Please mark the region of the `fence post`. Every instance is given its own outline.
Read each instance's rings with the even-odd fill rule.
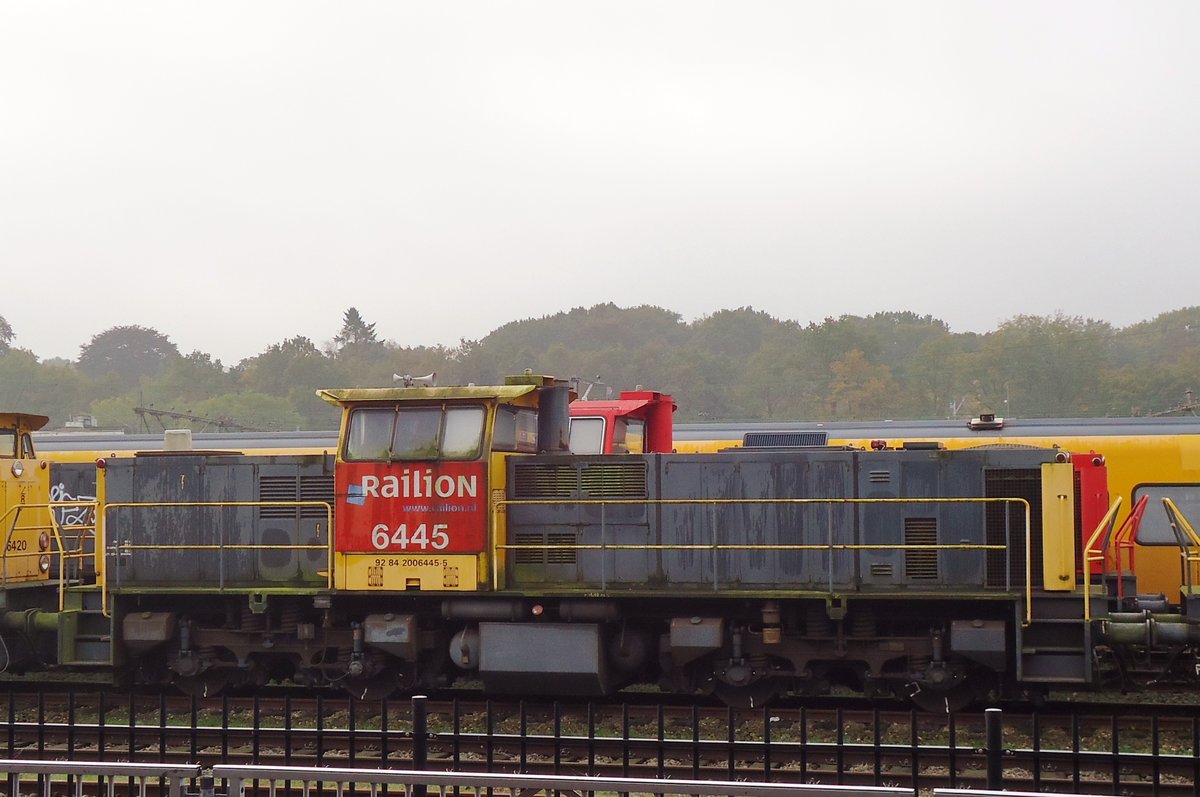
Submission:
[[[427,697],[423,695],[413,695],[412,700],[412,769],[418,771],[425,771],[427,763]],[[427,797],[427,786],[423,784],[414,784],[411,793],[412,797]]]
[[[1003,775],[1002,760],[1003,755],[1002,738],[1002,710],[997,708],[985,709],[986,750],[986,788],[990,790],[1000,790],[1002,786]]]

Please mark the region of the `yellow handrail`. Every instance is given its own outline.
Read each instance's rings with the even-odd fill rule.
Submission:
[[[1167,513],[1170,525],[1175,529],[1180,549],[1181,565],[1181,576],[1185,586],[1191,591],[1192,585],[1192,566],[1200,562],[1200,537],[1179,508],[1169,497],[1162,497],[1162,502]]]
[[[1084,622],[1090,621],[1090,597],[1091,593],[1090,564],[1097,562],[1105,562],[1106,552],[1104,548],[1098,549],[1094,547],[1100,537],[1110,531],[1113,525],[1122,501],[1121,497],[1117,496],[1104,516],[1087,540],[1084,547],[1083,575],[1084,581]]]
[[[48,503],[36,503],[18,504],[11,507],[0,517],[0,524],[4,523],[10,514],[14,515],[3,545],[3,554],[0,558],[0,584],[7,584],[8,580],[7,564],[9,559],[58,555],[59,560],[58,589],[59,612],[65,608],[66,572],[66,562],[71,559],[84,559],[81,547],[74,551],[68,551],[64,545],[59,522],[55,510],[61,508],[73,506],[80,507],[95,507],[95,501],[52,501]],[[43,551],[16,553],[9,553],[8,548],[14,534],[18,529],[17,522],[23,509],[46,510],[50,523],[18,527],[23,531],[49,531],[52,545]],[[84,531],[92,527],[73,525],[72,529]],[[79,536],[81,546],[84,534]]]
[[[1031,507],[1026,499],[1014,497],[973,497],[969,498],[779,498],[745,499],[584,499],[573,500],[553,499],[493,499],[494,510],[491,514],[491,538],[497,541],[499,519],[507,515],[505,507],[525,505],[617,506],[622,505],[651,506],[678,505],[771,505],[930,504],[981,504],[994,503],[1015,504],[1023,507],[1025,522],[1025,584],[1026,626],[1032,622],[1032,607],[1031,548],[1032,542]],[[496,550],[536,549],[540,550],[563,549],[593,550],[598,549],[701,550],[876,550],[1006,550],[1007,545],[989,544],[852,544],[848,543],[739,545],[719,544],[715,542],[708,544],[565,544],[525,545],[493,543]],[[492,556],[492,588],[497,591],[502,589],[499,556]]]
[[[326,588],[332,589],[334,576],[333,555],[333,507],[329,502],[312,500],[290,501],[273,501],[199,502],[121,502],[105,503],[103,510],[103,521],[107,529],[109,511],[124,508],[140,509],[151,508],[203,508],[260,507],[268,506],[292,508],[317,507],[324,509],[328,532],[328,542],[324,544],[305,544],[271,545],[234,543],[182,545],[168,544],[141,544],[121,543],[118,551],[161,550],[326,550]],[[105,595],[107,596],[107,582],[105,577]]]

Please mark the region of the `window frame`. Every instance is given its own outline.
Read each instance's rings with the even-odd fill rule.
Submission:
[[[570,453],[577,455],[583,455],[604,454],[604,443],[607,438],[607,430],[608,418],[603,415],[594,415],[582,416],[571,416],[569,429],[570,433]],[[585,421],[600,421],[599,450],[594,450],[580,451],[575,448],[575,423]]]
[[[404,404],[354,407],[349,410],[344,441],[341,453],[344,462],[393,462],[478,461],[483,456],[487,418],[487,406],[475,403],[463,404],[442,402],[434,404]],[[438,411],[439,416],[436,437],[436,453],[431,457],[398,456],[394,454],[397,437],[398,422],[404,412]],[[390,412],[391,418],[387,452],[383,455],[363,456],[352,451],[356,416],[379,415]],[[452,452],[448,456],[446,447],[448,422],[453,414],[460,414],[463,410],[479,414],[474,449],[468,454],[464,452]]]
[[[1131,491],[1131,506],[1135,506],[1144,491],[1155,491],[1150,493],[1152,502],[1163,497],[1171,498],[1189,520],[1195,522],[1200,515],[1200,482],[1148,482],[1135,485]],[[1159,502],[1159,512],[1154,514],[1152,525],[1147,530],[1147,521],[1151,516],[1149,505],[1139,528],[1135,542],[1140,546],[1151,547],[1178,546],[1178,542],[1163,511]],[[1172,488],[1190,488],[1195,494],[1194,499],[1182,503],[1178,496],[1165,493]],[[1160,539],[1158,535],[1149,540],[1144,537],[1144,532],[1160,531],[1165,529],[1166,534],[1165,538]]]

